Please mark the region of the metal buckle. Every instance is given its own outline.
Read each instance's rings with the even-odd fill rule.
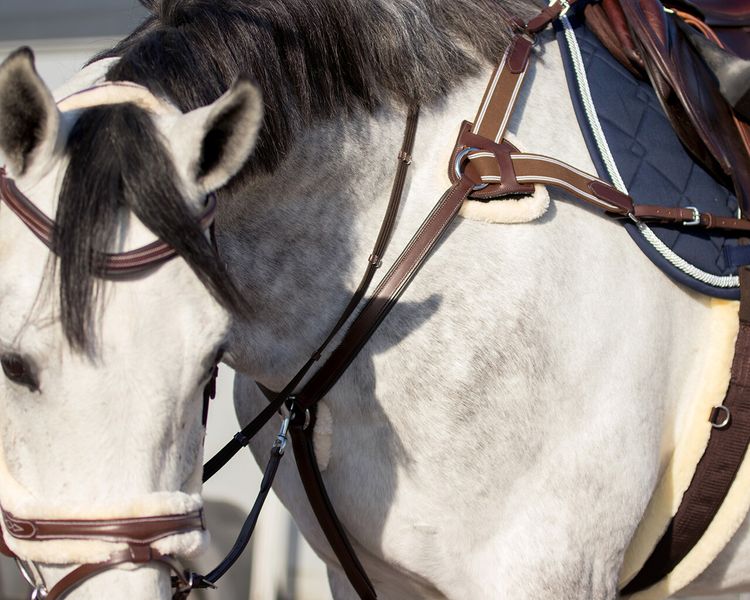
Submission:
[[[30,600],[43,600],[48,596],[49,592],[43,577],[39,569],[33,561],[22,561],[16,557],[15,561],[20,572],[24,580],[33,588],[30,596]]]
[[[697,208],[693,206],[689,206],[684,208],[692,211],[693,216],[692,220],[683,222],[683,225],[688,226],[693,226],[700,225],[700,218],[701,214]]]
[[[49,593],[43,585],[34,588],[30,596],[30,600],[43,600],[47,597]]]
[[[272,447],[272,451],[275,451],[281,457],[284,453],[288,440],[287,436],[292,414],[292,410],[283,420],[281,427]]]
[[[474,147],[467,147],[460,151],[456,156],[454,167],[454,172],[457,178],[460,179],[463,177],[462,167],[464,160],[469,153],[473,151],[478,151],[481,149]],[[482,183],[483,184],[478,184],[473,187],[473,191],[478,191],[488,187],[488,184]]]

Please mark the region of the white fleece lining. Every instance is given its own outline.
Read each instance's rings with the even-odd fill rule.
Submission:
[[[549,193],[546,187],[541,185],[534,185],[534,191],[532,195],[519,198],[510,197],[487,201],[478,201],[467,199],[463,204],[459,212],[460,216],[467,219],[487,223],[506,224],[527,223],[539,219],[547,212],[550,201]],[[507,133],[505,137],[517,148],[519,148],[518,142],[512,134]]]
[[[712,407],[723,403],[728,388],[735,343],[739,328],[738,315],[739,302],[712,299],[711,304],[714,317],[714,324],[705,343],[703,357],[696,357],[696,363],[705,367],[697,380],[694,397],[691,401],[693,418],[678,441],[669,464],[656,488],[645,514],[626,553],[620,577],[620,586],[624,585],[636,575],[660,539],[677,510],[694,474],[695,468],[706,448],[712,428],[708,418]],[[750,485],[750,461],[746,457],[722,506],[705,533],[693,549],[665,579],[650,588],[630,596],[634,600],[662,600],[684,588],[704,571],[731,539],[750,509],[750,496],[746,491]]]
[[[129,82],[105,82],[74,93],[58,101],[58,109],[62,112],[68,112],[97,106],[117,104],[126,102],[134,104],[151,113],[161,115],[179,112],[177,108],[165,101],[159,99],[143,86]]]
[[[92,502],[76,507],[66,505],[47,499],[40,499],[24,488],[10,473],[5,460],[4,453],[0,446],[0,499],[4,509],[20,519],[53,520],[85,520],[118,519],[185,514],[202,508],[203,502],[199,493],[189,494],[181,492],[156,492],[115,504],[103,505]],[[126,544],[96,540],[54,540],[40,541],[20,540],[10,536],[3,521],[2,526],[4,538],[9,548],[22,559],[49,564],[75,564],[100,562],[106,560],[111,553],[127,548]],[[170,536],[155,542],[151,545],[162,553],[185,557],[194,556],[203,550],[208,541],[208,533],[204,531],[193,531]]]

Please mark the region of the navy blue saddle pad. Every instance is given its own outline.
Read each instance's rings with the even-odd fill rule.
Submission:
[[[687,152],[672,129],[650,84],[636,79],[609,54],[577,15],[557,21],[556,31],[564,62],[569,89],[579,123],[599,177],[627,191],[636,203],[686,207],[723,216],[737,216],[737,201],[733,194],[710,176]],[[739,299],[738,268],[727,260],[727,250],[738,246],[737,236],[729,237],[697,228],[637,224],[624,221],[625,227],[641,250],[671,278],[707,295],[730,299]]]

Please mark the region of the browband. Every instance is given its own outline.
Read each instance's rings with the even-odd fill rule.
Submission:
[[[179,113],[178,109],[166,101],[158,98],[149,90],[145,87],[131,82],[103,82],[73,93],[58,101],[57,105],[60,112],[66,112],[99,106],[126,103],[131,103],[148,112],[158,115],[173,113]]]
[[[158,240],[137,249],[121,253],[102,253],[102,269],[98,276],[111,278],[133,274],[167,261],[176,256],[176,250],[164,241]],[[0,167],[0,201],[4,201],[8,206],[31,231],[40,240],[53,252],[55,252],[54,237],[55,223],[25,196],[20,192],[12,179],[8,178],[4,167]],[[203,229],[208,228],[214,220],[217,204],[216,195],[212,193],[207,196],[207,206],[198,221]]]

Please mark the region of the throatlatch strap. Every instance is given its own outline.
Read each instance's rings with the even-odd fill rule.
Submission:
[[[622,591],[622,595],[629,595],[650,587],[668,575],[693,548],[705,533],[722,504],[744,459],[750,440],[750,267],[741,267],[740,272],[740,327],[736,343],[730,382],[722,412],[726,422],[716,426],[712,430],[707,447],[697,467],[689,487],[685,493],[679,508],[665,533],[640,571]]]

